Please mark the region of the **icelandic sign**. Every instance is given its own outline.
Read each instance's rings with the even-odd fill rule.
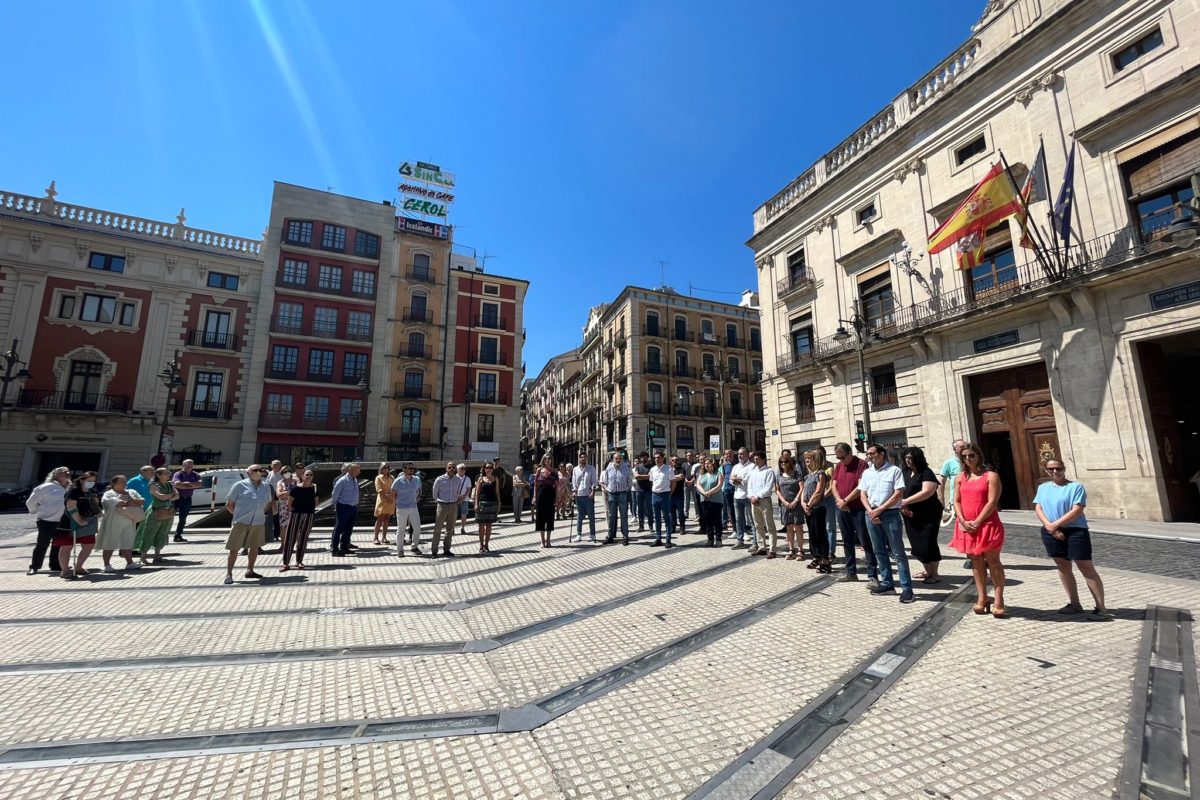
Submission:
[[[449,227],[433,222],[405,217],[397,217],[397,226],[400,231],[438,239],[449,239]]]
[[[406,161],[401,163],[399,170],[400,175],[406,178],[453,189],[456,184],[456,176],[452,173],[442,171],[439,166],[420,161],[412,162]]]

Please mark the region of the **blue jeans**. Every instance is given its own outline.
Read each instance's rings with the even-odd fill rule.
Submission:
[[[873,523],[868,515],[864,517],[874,551],[881,587],[893,587],[893,581],[888,550],[895,556],[900,586],[902,590],[911,590],[912,584],[903,538],[903,521],[898,509],[888,509],[879,514],[880,524]]]
[[[682,533],[684,533],[686,516],[685,505],[685,498],[689,490],[685,488],[682,495],[671,495],[671,512],[677,523],[677,529]]]
[[[734,499],[735,511],[735,533],[737,542],[743,545],[747,529],[750,533],[752,546],[757,547],[758,543],[757,533],[751,518],[751,504],[749,498]]]
[[[839,509],[837,514],[842,534],[846,571],[846,575],[857,575],[856,545],[862,544],[865,552],[865,565],[868,578],[875,579],[877,575],[874,553],[866,526],[865,510],[860,507],[856,510],[848,511]]]
[[[609,492],[607,509],[608,523],[608,539],[613,540],[616,535],[618,515],[620,519],[620,525],[623,538],[628,540],[629,532],[629,521],[628,516],[630,492],[626,491]]]
[[[667,533],[667,542],[670,543],[674,530],[674,522],[670,493],[651,493],[651,505],[653,513],[654,529],[657,541],[662,541],[662,529],[665,521]]]
[[[722,489],[722,527],[728,527],[734,523],[735,516],[734,503],[734,493],[731,489],[727,491]]]
[[[180,497],[175,503],[176,512],[178,517],[178,522],[175,535],[181,537],[183,534],[187,519],[191,509],[193,501],[192,497]]]
[[[357,514],[357,505],[345,503],[337,503],[335,507],[335,526],[331,543],[331,552],[346,552],[350,543],[352,530]]]
[[[595,542],[595,501],[594,497],[587,497],[579,496],[576,499],[577,515],[577,536],[582,540],[583,530],[583,523],[586,516],[589,521],[590,529],[590,539]]]
[[[647,529],[652,528],[653,523],[652,500],[651,502],[652,493],[648,490],[633,493],[637,521],[639,529],[643,527]]]
[[[823,502],[826,512],[826,524],[828,544],[828,555],[831,559],[835,557],[838,534],[838,510],[836,506],[836,502],[830,493]]]

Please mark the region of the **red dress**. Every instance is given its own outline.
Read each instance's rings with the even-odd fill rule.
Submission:
[[[956,520],[951,546],[964,554],[973,555],[1002,549],[1004,539],[1004,528],[997,513],[993,513],[976,531],[966,531]],[[956,501],[959,505],[964,519],[974,520],[988,502],[988,472],[978,476],[971,476],[964,472],[958,476],[956,490]]]

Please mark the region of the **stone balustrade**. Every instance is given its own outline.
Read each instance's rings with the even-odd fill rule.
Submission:
[[[24,216],[47,218],[75,226],[119,233],[162,243],[173,243],[228,254],[256,257],[261,254],[261,241],[216,232],[187,227],[181,210],[178,222],[170,223],[71,204],[56,202],[52,185],[46,197],[38,198],[0,190],[0,213],[8,212]]]
[[[779,216],[801,202],[804,198],[833,177],[846,166],[874,148],[878,143],[944,96],[951,88],[977,62],[981,47],[979,39],[972,39],[900,95],[895,100],[754,212],[754,231],[759,232]]]

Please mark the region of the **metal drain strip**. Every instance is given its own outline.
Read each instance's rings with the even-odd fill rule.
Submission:
[[[857,719],[945,634],[959,622],[969,606],[962,598],[975,587],[968,581],[950,593],[906,628],[841,677],[822,693],[689,795],[689,799],[718,798],[725,800],[748,798],[762,799],[775,797]]]
[[[152,622],[309,616],[333,613],[342,614],[357,614],[432,611],[458,611],[524,594],[671,555],[672,551],[660,550],[618,562],[613,562],[503,590],[469,600],[444,603],[341,607],[334,609],[319,607],[149,614],[111,615],[80,617],[31,617],[0,620],[0,627],[94,624],[120,622]],[[465,579],[456,577],[418,582],[424,584],[442,585]],[[504,565],[504,569],[514,569],[516,565]],[[383,581],[379,583],[394,584],[398,581]],[[477,571],[470,576],[482,574]],[[532,562],[524,562],[521,567]]]
[[[469,714],[419,716],[381,720],[338,721],[319,725],[282,726],[221,732],[208,732],[69,742],[15,744],[0,750],[0,770],[167,758],[203,756],[273,750],[352,745],[379,742],[494,733],[531,731],[577,708],[676,661],[689,654],[826,589],[834,582],[832,576],[822,576],[647,652],[519,707],[482,711]]]
[[[1139,646],[1129,724],[1125,739],[1125,753],[1118,785],[1118,797],[1122,800],[1149,798],[1156,800],[1183,800],[1200,796],[1200,708],[1191,614],[1187,609],[1148,605]]]
[[[577,610],[506,632],[489,639],[421,644],[404,643],[362,646],[240,652],[197,655],[131,657],[127,658],[0,664],[0,675],[16,675],[105,671],[117,669],[154,669],[166,667],[205,666],[252,663],[279,663],[283,662],[392,656],[411,656],[486,652],[589,617],[752,563],[753,559],[739,558]]]

